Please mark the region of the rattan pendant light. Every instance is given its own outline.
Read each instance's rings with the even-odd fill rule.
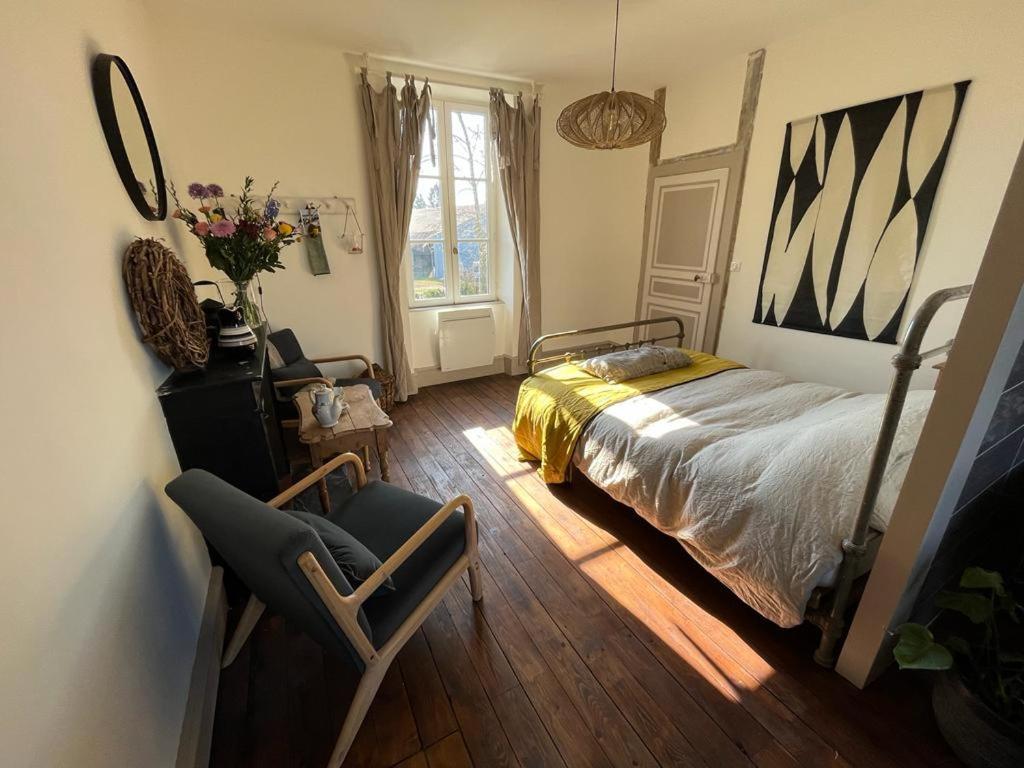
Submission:
[[[616,0],[616,8],[612,71],[611,90],[589,95],[568,105],[560,114],[556,126],[559,135],[573,145],[588,149],[612,149],[634,147],[648,142],[663,132],[666,126],[666,118],[663,108],[652,99],[634,92],[618,92],[615,88],[619,10],[619,0]]]

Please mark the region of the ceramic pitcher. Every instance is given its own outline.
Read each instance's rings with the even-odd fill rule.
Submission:
[[[337,424],[345,406],[342,392],[323,384],[316,384],[311,388],[310,393],[313,405],[312,410],[314,415],[321,427],[331,427]]]

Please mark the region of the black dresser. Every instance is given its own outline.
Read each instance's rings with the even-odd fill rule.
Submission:
[[[287,481],[287,464],[274,408],[275,404],[267,362],[265,330],[259,328],[256,332],[258,343],[255,355],[242,361],[224,356],[215,348],[206,370],[185,373],[175,372],[158,388],[157,392],[181,469],[202,468],[258,499],[267,500],[276,495]]]

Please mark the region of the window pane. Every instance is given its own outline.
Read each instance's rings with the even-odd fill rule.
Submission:
[[[416,196],[414,197],[409,236],[409,240],[439,240],[443,238],[443,220],[441,208],[441,187],[438,179],[420,178],[418,182]]]
[[[462,241],[458,243],[459,287],[459,296],[464,297],[486,295],[491,293],[489,282],[490,276],[488,248],[488,242],[471,242]]]
[[[488,222],[487,187],[486,182],[455,181],[456,220],[457,238],[478,238],[485,239],[489,237]]]
[[[486,176],[486,157],[488,136],[486,134],[486,122],[485,115],[475,112],[453,110],[450,114],[453,164],[453,174],[456,178],[461,177],[483,180]]]
[[[445,267],[444,248],[442,243],[434,242],[410,244],[413,279],[414,300],[419,301],[445,298],[447,294],[445,279]]]
[[[422,145],[421,164],[420,171],[421,175],[439,175],[438,162],[439,164],[437,140],[431,142],[429,125],[427,126],[422,137]],[[431,113],[433,120],[433,124],[437,126],[437,111],[431,108]],[[433,143],[433,155],[431,151]]]

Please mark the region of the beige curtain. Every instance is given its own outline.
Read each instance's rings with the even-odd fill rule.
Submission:
[[[499,175],[514,244],[522,287],[522,300],[518,347],[518,360],[520,365],[525,365],[532,340],[540,335],[541,331],[539,170],[540,158],[540,101],[534,96],[527,107],[521,93],[517,96],[515,107],[509,104],[503,91],[493,88],[490,92],[490,118],[492,137],[496,151]]]
[[[361,98],[364,121],[364,132],[376,242],[386,367],[396,376],[396,399],[403,401],[416,392],[405,344],[403,321],[404,303],[401,290],[402,264],[410,223],[412,207],[420,166],[424,132],[429,129],[432,137],[434,129],[430,117],[430,87],[427,81],[418,96],[413,77],[406,74],[400,96],[388,73],[386,86],[379,92],[373,89],[364,70],[361,76]]]

